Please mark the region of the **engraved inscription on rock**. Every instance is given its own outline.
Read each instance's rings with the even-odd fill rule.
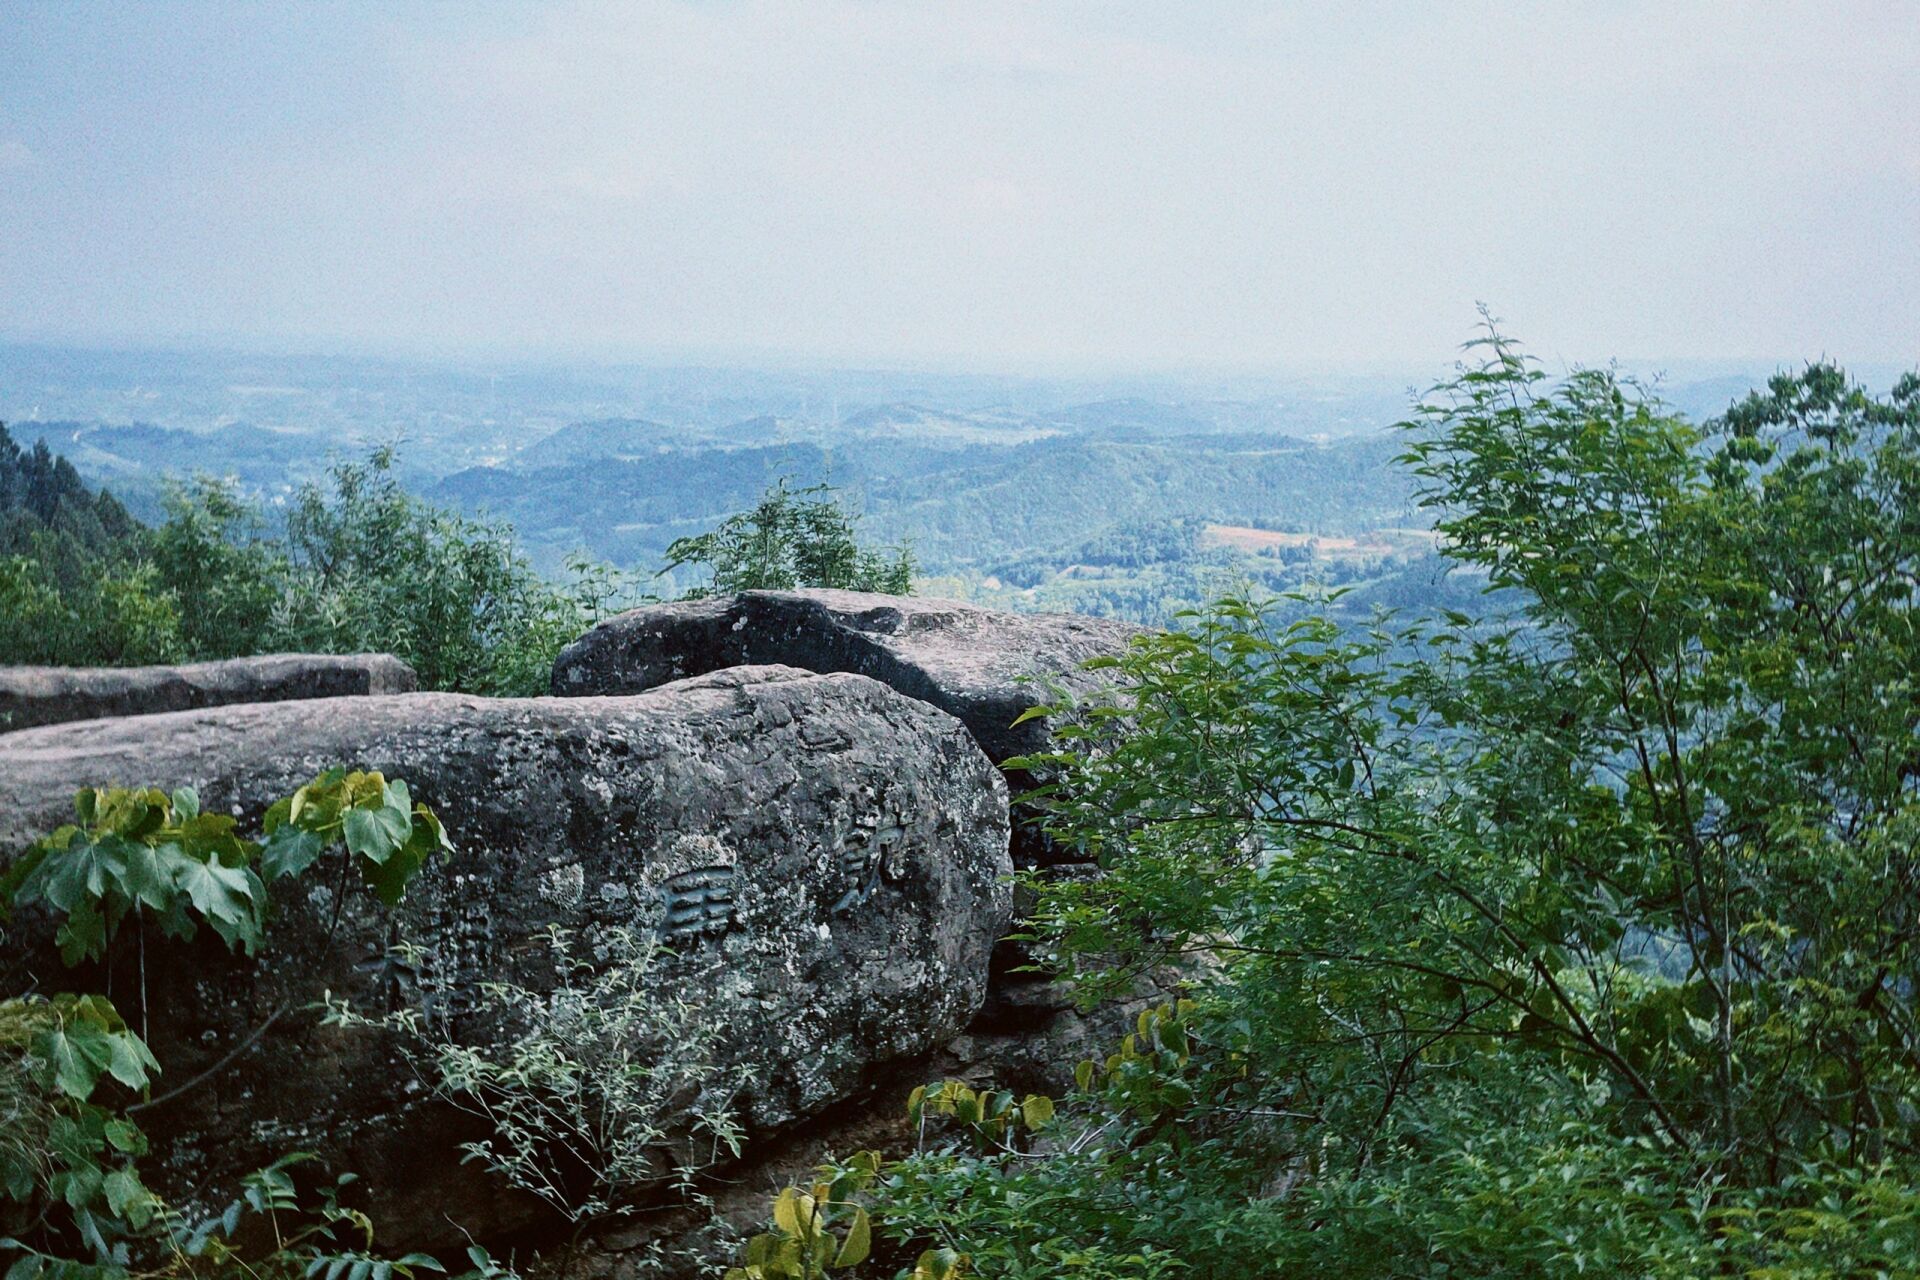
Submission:
[[[707,866],[676,874],[662,885],[660,891],[664,910],[660,928],[660,938],[667,943],[696,943],[726,933],[733,923],[735,907],[735,869],[729,866]]]

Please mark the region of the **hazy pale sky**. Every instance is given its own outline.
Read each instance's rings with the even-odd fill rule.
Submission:
[[[1537,349],[1578,357],[1920,359],[1920,2],[1606,3],[1042,3],[202,4],[0,3],[0,335],[105,342],[237,341],[313,349],[473,350],[591,356],[923,361],[978,366],[1378,363],[1446,359],[1485,300]]]

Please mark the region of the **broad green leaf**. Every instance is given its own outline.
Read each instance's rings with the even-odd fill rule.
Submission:
[[[362,860],[361,865],[362,877],[383,903],[389,906],[397,905],[404,897],[407,885],[426,860],[427,853],[411,844],[407,844],[396,849],[383,861]]]
[[[347,811],[344,817],[343,831],[349,851],[373,863],[383,863],[406,842],[411,833],[410,815],[404,810],[383,806],[369,809],[357,808]]]
[[[134,1123],[123,1118],[116,1117],[107,1121],[103,1127],[103,1133],[108,1142],[118,1151],[135,1155],[144,1154],[147,1148],[145,1136]]]
[[[176,871],[176,882],[208,924],[232,947],[239,946],[251,954],[258,942],[258,900],[254,891],[259,879],[248,869],[223,866],[216,861],[200,862],[191,858],[183,858]]]
[[[144,1204],[149,1195],[131,1168],[122,1167],[107,1174],[103,1182],[102,1191],[109,1210],[117,1216],[128,1217],[129,1208]]]
[[[319,835],[296,826],[282,825],[272,832],[261,846],[259,868],[261,876],[269,883],[280,878],[302,874],[325,850],[325,842]]]
[[[833,1265],[838,1268],[849,1268],[858,1265],[868,1257],[871,1251],[871,1225],[868,1213],[864,1207],[856,1206],[844,1240]]]
[[[129,1030],[122,1030],[110,1034],[108,1042],[110,1054],[106,1069],[114,1078],[130,1088],[143,1089],[148,1085],[151,1075],[160,1073],[160,1066],[142,1039]]]
[[[76,1020],[57,1023],[43,1030],[35,1039],[35,1054],[48,1064],[56,1088],[75,1100],[86,1101],[92,1093],[100,1075],[108,1069],[114,1057],[113,1037],[100,1027],[90,1022]]]

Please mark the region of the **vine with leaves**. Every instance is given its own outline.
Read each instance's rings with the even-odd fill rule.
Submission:
[[[0,1249],[14,1257],[6,1280],[122,1280],[227,1274],[316,1276],[329,1280],[388,1280],[446,1268],[424,1253],[388,1258],[375,1254],[373,1223],[338,1197],[351,1175],[303,1195],[292,1170],[314,1158],[296,1151],[244,1179],[240,1195],[216,1215],[196,1217],[168,1203],[145,1184],[137,1167],[150,1144],[132,1115],[171,1096],[151,1094],[162,1066],[106,995],[32,992],[0,1001]],[[305,874],[329,854],[338,857],[338,891],[355,875],[382,903],[392,907],[430,858],[452,854],[443,825],[430,809],[413,801],[405,782],[374,772],[333,769],[319,775],[266,810],[259,839],[243,837],[236,818],[204,811],[192,788],[82,788],[75,797],[75,820],[39,839],[0,876],[0,918],[39,907],[59,922],[54,939],[68,967],[104,959],[129,925],[142,937],[149,922],[166,938],[188,940],[207,928],[232,952],[257,955],[270,917],[269,885]],[[499,1268],[478,1248],[471,1253],[475,1275],[498,1274]],[[220,1070],[256,1040],[264,1024],[210,1070]],[[252,1220],[265,1220],[266,1231],[242,1233]]]

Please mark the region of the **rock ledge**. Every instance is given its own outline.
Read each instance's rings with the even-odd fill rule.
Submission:
[[[194,664],[101,668],[0,666],[0,733],[46,725],[99,718],[137,716],[223,705],[415,692],[419,684],[412,668],[392,654],[348,655],[274,654]]]

